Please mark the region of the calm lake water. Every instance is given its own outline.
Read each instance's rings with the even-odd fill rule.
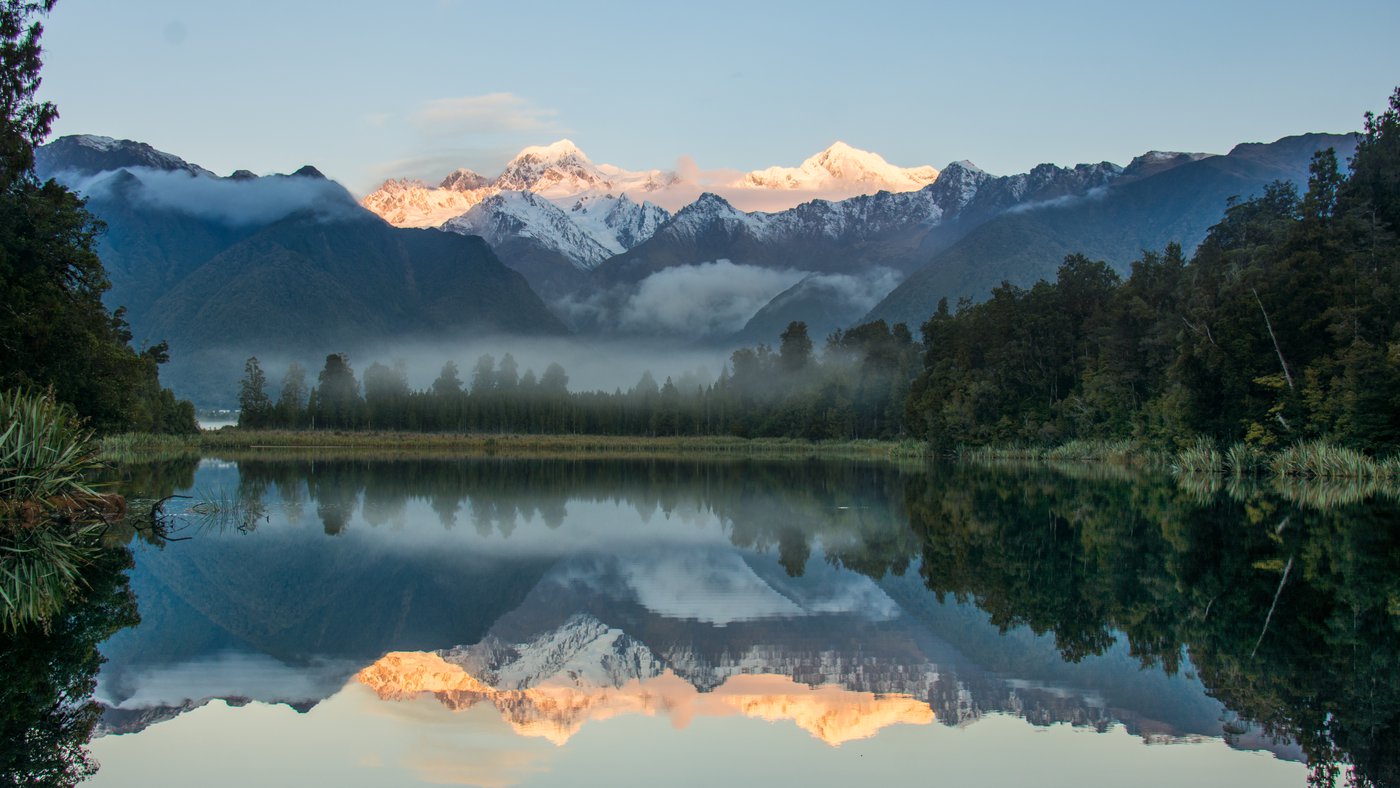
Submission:
[[[138,463],[121,468],[124,489],[136,496],[190,495],[218,506],[167,503],[172,542],[132,538],[129,582],[94,591],[112,604],[134,597],[141,621],[106,638],[94,696],[103,706],[100,734],[91,744],[99,785],[694,785],[778,783],[807,785],[1302,786],[1347,760],[1378,785],[1395,780],[1400,581],[1400,537],[1394,498],[1367,487],[1243,485],[1077,469],[1004,469],[828,462],[398,459],[299,455]]]

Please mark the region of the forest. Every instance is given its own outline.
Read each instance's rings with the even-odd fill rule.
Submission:
[[[1369,117],[1349,174],[1344,174],[1330,149],[1315,156],[1306,193],[1300,196],[1290,184],[1276,183],[1255,199],[1232,204],[1189,262],[1177,246],[1141,255],[1125,280],[1101,262],[1070,255],[1055,280],[1024,289],[1003,284],[980,304],[962,303],[951,313],[945,302],[923,327],[925,359],[906,406],[909,431],[934,443],[1059,442],[1076,438],[1130,438],[1151,446],[1207,437],[1221,443],[1241,441],[1265,448],[1314,438],[1370,451],[1392,450],[1400,445],[1400,277],[1395,230],[1400,227],[1400,94],[1398,90],[1382,117]]]
[[[704,383],[691,374],[658,382],[649,371],[626,390],[570,392],[567,371],[555,362],[537,376],[532,369],[522,373],[512,355],[480,357],[465,381],[455,363],[448,361],[427,390],[410,390],[405,365],[373,363],[364,370],[362,385],[344,354],[329,355],[314,387],[308,388],[305,370],[292,363],[274,393],[257,358],[248,359],[239,394],[241,428],[340,429],[661,436],[728,435],[743,437],[789,436],[808,439],[891,438],[902,435],[904,401],[918,362],[919,348],[906,326],[876,322],[831,334],[819,359],[803,323],[793,323],[783,334],[777,351],[763,345],[737,350],[716,381]]]

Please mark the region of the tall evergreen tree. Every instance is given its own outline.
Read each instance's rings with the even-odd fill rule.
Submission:
[[[360,413],[363,403],[359,395],[359,385],[350,366],[348,359],[344,354],[337,353],[328,355],[323,369],[319,374],[314,417],[319,427],[346,428],[358,426],[360,421]]]
[[[301,425],[301,415],[306,407],[308,395],[304,368],[296,362],[292,362],[286,371],[276,408],[278,420],[281,426],[296,427]]]
[[[368,426],[377,429],[402,429],[408,426],[407,407],[409,392],[406,368],[402,362],[396,362],[392,368],[375,362],[364,372],[364,397]]]
[[[495,358],[490,354],[483,354],[478,360],[473,370],[473,375],[470,390],[473,395],[481,395],[493,390],[497,380],[495,372]]]
[[[48,134],[53,121],[59,116],[53,103],[35,101],[34,96],[40,85],[41,51],[39,40],[43,31],[42,23],[34,18],[52,11],[56,0],[4,0],[0,6],[0,105],[5,111],[0,120],[0,188],[8,190],[22,181],[31,180],[34,163],[34,150]]]
[[[540,380],[540,388],[543,393],[554,395],[566,395],[568,391],[567,387],[569,378],[563,367],[556,363],[551,363],[546,369]]]
[[[790,374],[802,371],[812,361],[813,344],[808,334],[808,329],[806,323],[801,321],[792,321],[780,336],[779,358],[783,369]]]
[[[1391,95],[1386,109],[1378,115],[1367,112],[1363,132],[1351,164],[1352,173],[1345,190],[1351,199],[1352,205],[1364,216],[1369,229],[1376,231],[1400,232],[1400,86]]]
[[[462,385],[457,366],[454,362],[449,360],[444,364],[438,377],[431,386],[432,393],[441,397],[454,396],[462,393]]]
[[[495,376],[495,388],[499,391],[507,393],[514,391],[519,382],[518,371],[518,365],[512,354],[505,353],[498,365]]]
[[[93,245],[100,228],[74,193],[52,181],[40,184],[33,173],[34,149],[48,133],[57,112],[53,104],[34,100],[40,81],[40,17],[53,8],[53,0],[0,0],[0,305],[0,387],[23,386],[49,388],[99,430],[196,431],[193,407],[159,387],[157,367],[168,357],[163,342],[139,353],[130,346],[131,336],[120,309],[110,314],[100,299],[110,285]]]
[[[272,403],[266,392],[266,377],[256,357],[249,357],[245,363],[245,372],[240,385],[239,404],[240,411],[238,423],[240,427],[254,429],[267,426],[272,416]]]

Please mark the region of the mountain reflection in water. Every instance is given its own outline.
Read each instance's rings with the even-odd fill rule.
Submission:
[[[362,683],[386,700],[427,697],[454,709],[493,707],[514,731],[564,745],[592,720],[653,714],[685,727],[691,719],[745,715],[796,726],[831,745],[864,739],[899,723],[965,726],[998,714],[1107,731],[1122,726],[1151,742],[1223,740],[1235,747],[1308,762],[1313,782],[1327,783],[1349,762],[1361,784],[1396,784],[1396,648],[1400,630],[1400,547],[1394,498],[1384,489],[1278,487],[1070,469],[1007,469],[824,462],[276,459],[245,456],[234,462],[129,466],[127,485],[155,496],[181,489],[218,490],[228,503],[223,520],[189,516],[192,541],[139,550],[131,579],[144,622],[110,638],[97,692],[109,734],[142,734],[214,699],[283,703],[305,711]],[[119,735],[102,741],[103,760],[117,764]]]
[[[935,717],[927,704],[908,696],[854,692],[834,685],[810,686],[780,675],[750,674],[733,676],[704,694],[669,670],[644,679],[630,678],[618,686],[579,684],[575,681],[547,681],[525,689],[497,689],[475,678],[461,666],[432,653],[398,652],[387,655],[355,676],[385,700],[403,700],[428,692],[452,710],[463,710],[484,701],[495,706],[517,734],[544,738],[559,746],[565,744],[587,721],[600,721],[622,714],[667,715],[679,729],[696,716],[725,716],[736,714],[768,721],[788,720],[829,745],[870,737],[892,724],[929,724]]]

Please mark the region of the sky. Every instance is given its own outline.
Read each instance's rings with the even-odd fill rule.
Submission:
[[[707,0],[703,3],[428,0],[311,2],[292,0],[192,3],[185,0],[60,0],[46,23],[42,97],[59,106],[53,134],[90,133],[142,141],[223,174],[242,167],[259,173],[290,172],[308,162],[361,195],[391,176],[438,180],[459,166],[493,176],[522,147],[568,137],[595,161],[632,169],[675,168],[683,161],[708,169],[792,166],[838,139],[905,167],[967,159],[995,175],[1023,172],[1037,164],[1111,161],[1121,164],[1150,149],[1226,153],[1234,144],[1314,131],[1358,130],[1365,110],[1380,111],[1400,79],[1400,4],[1391,0],[1173,2],[816,2]]]

